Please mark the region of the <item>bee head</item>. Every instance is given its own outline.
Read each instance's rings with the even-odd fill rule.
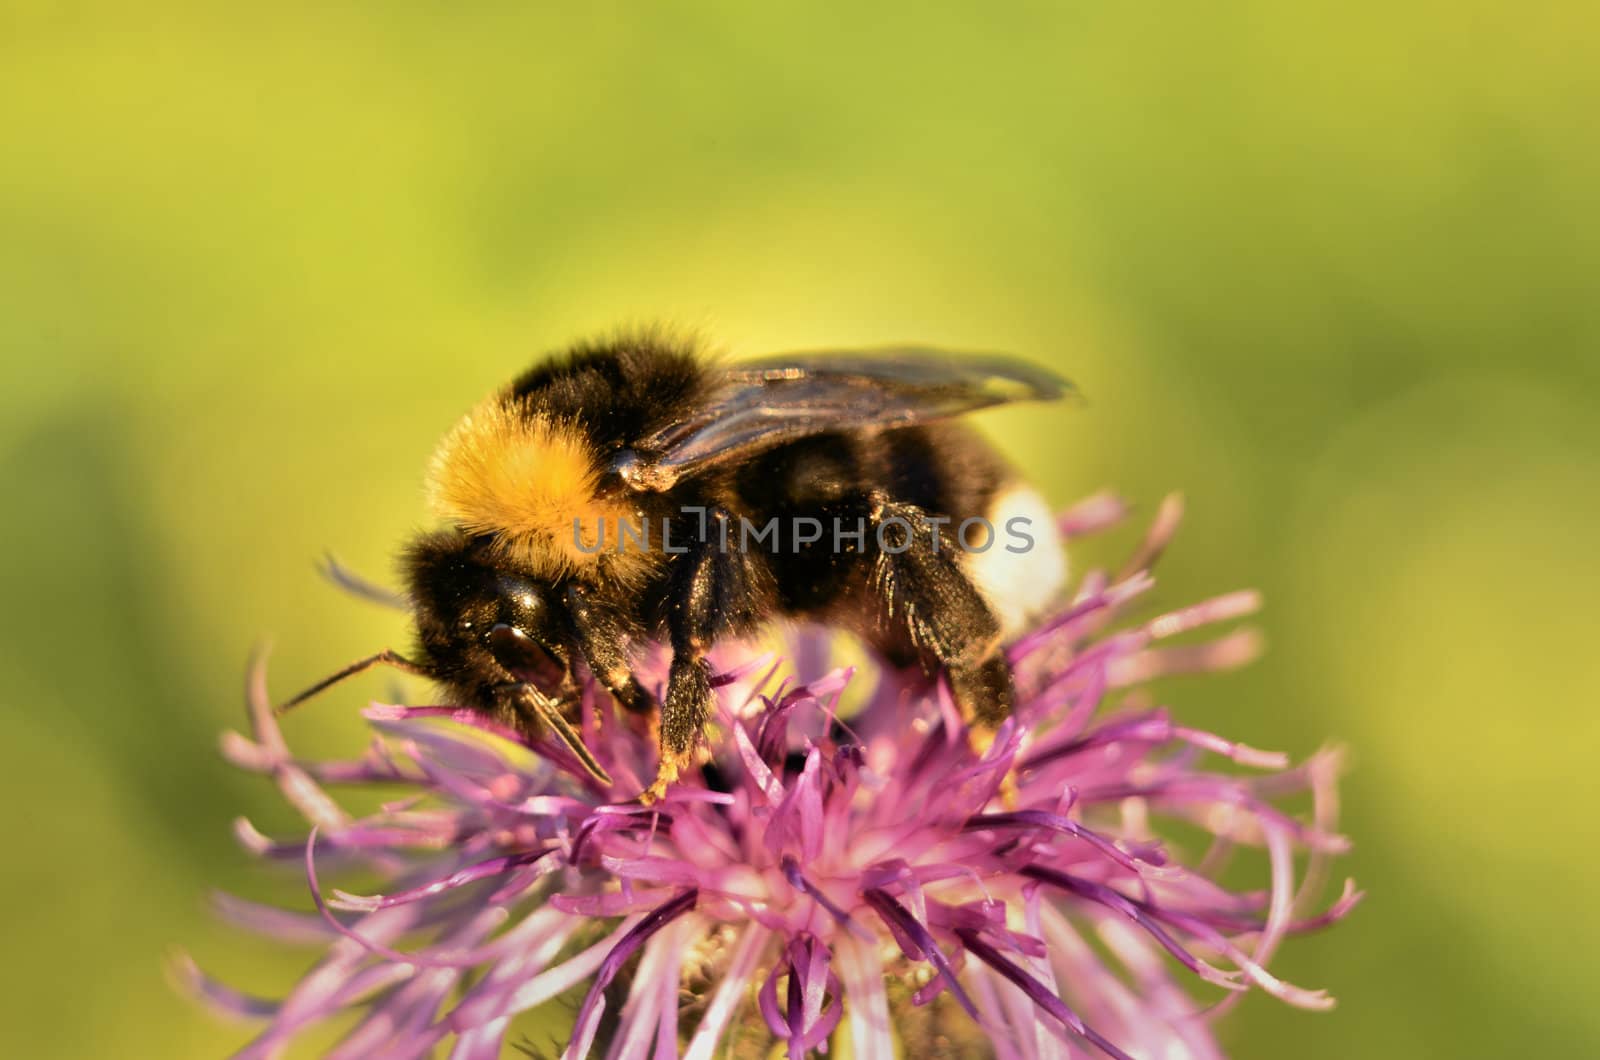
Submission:
[[[561,595],[549,582],[506,567],[484,541],[453,529],[423,536],[410,546],[404,560],[420,645],[438,679],[470,697],[480,699],[494,687],[513,682],[530,683],[552,697],[568,683],[571,664],[571,626]]]

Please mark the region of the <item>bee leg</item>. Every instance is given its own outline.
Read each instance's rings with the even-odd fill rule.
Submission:
[[[973,723],[988,730],[992,736],[993,730],[1010,715],[1014,704],[1014,688],[1009,668],[1002,653],[997,649],[976,662],[953,661],[946,672],[957,702],[969,709],[969,716]]]
[[[998,651],[974,665],[954,665],[947,672],[955,698],[969,713],[973,723],[968,730],[969,747],[981,758],[987,755],[992,747],[998,725],[1010,715],[1014,702],[1014,689],[1010,672],[1003,655]],[[998,794],[1007,811],[1015,811],[1020,805],[1020,796],[1015,773],[1008,769],[1000,783]]]
[[[870,583],[882,607],[883,626],[888,636],[908,638],[926,668],[944,671],[955,699],[970,724],[968,736],[975,752],[981,755],[992,745],[996,727],[1010,715],[1015,700],[1012,677],[1000,648],[1001,629],[998,619],[959,561],[959,546],[953,534],[947,532],[935,538],[928,515],[922,508],[877,494],[871,500],[871,521],[882,529],[884,539],[876,544]]]
[[[728,538],[714,529],[695,545],[693,554],[683,556],[669,589],[666,622],[673,654],[659,728],[660,760],[656,780],[639,798],[647,804],[663,798],[668,787],[690,763],[713,706],[710,666],[704,655],[720,636],[753,631],[771,609],[772,573],[759,552],[719,547]],[[728,512],[712,510],[713,520],[728,521]]]
[[[654,699],[639,683],[632,672],[624,651],[625,636],[618,623],[594,604],[587,586],[573,585],[566,592],[569,613],[576,633],[579,650],[593,675],[612,695],[618,704],[631,713],[648,715],[655,706]]]
[[[712,700],[709,665],[703,657],[689,653],[675,653],[671,667],[666,698],[662,711],[659,729],[659,763],[656,779],[639,799],[648,806],[664,797],[668,788],[691,763],[699,737],[710,715]]]
[[[1010,714],[1011,682],[999,652],[1001,626],[982,594],[962,567],[958,542],[949,530],[935,537],[929,515],[921,507],[874,494],[870,506],[871,522],[879,528],[874,541],[869,585],[881,606],[880,627],[890,638],[908,639],[925,666],[946,672],[957,699],[973,720],[993,726]]]

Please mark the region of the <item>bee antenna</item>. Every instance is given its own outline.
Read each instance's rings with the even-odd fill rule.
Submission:
[[[375,654],[358,660],[325,678],[274,708],[274,714],[280,716],[338,683],[377,665],[388,665],[407,673],[426,677],[430,674],[423,666],[404,657],[390,649],[385,649]]]

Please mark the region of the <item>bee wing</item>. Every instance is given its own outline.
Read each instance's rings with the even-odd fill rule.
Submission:
[[[682,478],[784,442],[831,431],[905,426],[933,421],[1009,402],[1058,399],[1076,393],[1071,383],[1043,369],[1004,355],[954,352],[918,347],[901,347],[870,351],[790,354],[733,364],[725,370],[723,387],[696,415],[646,438],[640,448],[656,456],[623,470],[624,476],[645,489],[663,489]]]

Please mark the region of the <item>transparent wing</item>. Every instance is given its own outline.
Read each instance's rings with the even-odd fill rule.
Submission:
[[[618,469],[639,488],[663,489],[679,479],[782,443],[830,431],[907,426],[942,419],[1005,403],[1058,399],[1076,393],[1071,383],[1040,367],[1003,355],[953,352],[921,347],[900,347],[869,351],[789,354],[732,364],[726,369],[722,388],[696,415],[646,438],[629,466]]]

